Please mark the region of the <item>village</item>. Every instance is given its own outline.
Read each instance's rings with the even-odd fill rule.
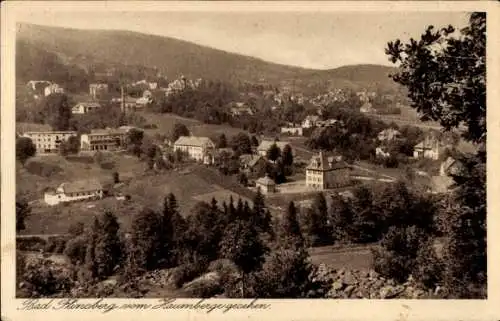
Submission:
[[[242,152],[236,148],[231,148],[227,142],[216,142],[210,137],[193,135],[185,128],[188,135],[180,136],[174,141],[169,138],[153,142],[163,166],[155,161],[151,169],[163,168],[175,155],[185,163],[196,163],[212,168],[223,168],[227,171],[229,161],[231,174],[237,178],[241,186],[253,192],[259,190],[273,200],[289,195],[299,196],[299,204],[306,204],[317,191],[340,193],[345,197],[349,196],[351,187],[370,181],[385,183],[395,182],[398,178],[369,168],[346,162],[341,154],[321,149],[314,151],[297,142],[306,134],[334,127],[344,127],[343,121],[333,118],[325,119],[319,114],[306,116],[299,124],[287,124],[273,139],[260,135],[248,150]],[[18,136],[30,139],[36,149],[36,158],[60,155],[62,148],[71,140],[78,140],[73,155],[84,155],[92,157],[96,154],[106,153],[123,155],[131,141],[131,133],[140,133],[141,139],[147,129],[131,126],[122,126],[115,128],[91,129],[89,133],[79,133],[75,131],[29,131],[18,133]],[[73,116],[99,112],[102,102],[118,106],[123,114],[145,110],[147,105],[152,103],[152,92],[159,91],[167,97],[188,88],[196,88],[203,80],[189,81],[182,76],[168,84],[166,88],[158,89],[157,82],[138,81],[129,85],[142,88],[142,96],[136,99],[125,95],[122,85],[119,98],[110,96],[107,83],[90,84],[87,101],[80,101],[70,108]],[[426,159],[438,165],[433,167],[440,169],[431,174],[415,169],[415,175],[428,179],[427,192],[434,193],[448,192],[452,181],[449,173],[454,161],[449,152],[455,147],[450,143],[440,141],[437,135],[431,132],[413,147],[411,159]],[[43,195],[36,195],[50,206],[77,201],[101,199],[112,194],[104,188],[100,177],[90,177],[83,180],[65,181],[56,186],[45,186]],[[389,150],[392,143],[404,139],[399,131],[392,127],[379,132],[376,138],[377,146],[374,152],[377,159],[388,159],[391,155]],[[49,81],[31,81],[26,85],[33,93],[33,99],[42,99],[51,95],[64,94],[63,87]],[[231,103],[229,112],[234,116],[243,117],[254,113],[245,103]],[[285,161],[292,175],[284,179],[271,175],[269,168]],[[360,109],[361,113],[366,112],[366,104],[374,93],[360,92],[356,94],[366,103]],[[342,100],[342,90],[322,96],[331,96],[334,101]],[[116,200],[125,200],[123,193],[117,191]],[[278,95],[272,99],[279,103],[283,95]],[[288,98],[303,100],[302,94]],[[121,186],[117,178],[115,184]],[[156,175],[169,175],[160,172]]]

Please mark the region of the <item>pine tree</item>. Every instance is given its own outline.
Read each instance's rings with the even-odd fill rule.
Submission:
[[[89,281],[94,280],[98,275],[98,265],[96,261],[96,247],[98,236],[98,231],[100,230],[100,226],[97,217],[94,217],[93,223],[90,227],[88,231],[88,236],[87,238],[88,242],[86,250],[85,261],[85,265],[84,267],[88,275]]]
[[[272,234],[271,219],[269,211],[266,209],[264,196],[259,188],[253,200],[253,212],[252,214],[254,223],[260,233],[265,233]]]
[[[100,218],[97,234],[97,238],[95,246],[95,260],[97,267],[97,276],[101,279],[111,275],[113,272],[115,267],[121,263],[123,246],[118,234],[119,230],[119,224],[115,215],[109,211],[106,211]]]
[[[228,226],[220,242],[220,252],[221,256],[234,262],[241,272],[241,296],[245,298],[245,278],[247,274],[259,268],[262,263],[266,249],[260,240],[257,230],[254,227],[249,221],[241,220],[236,220]]]
[[[331,235],[331,231],[329,227],[328,216],[328,209],[327,205],[326,200],[323,193],[317,193],[314,199],[313,203],[313,207],[311,224],[309,232],[313,238],[313,246],[320,245],[324,245],[330,243]]]
[[[147,208],[145,208],[135,215],[132,225],[134,228],[131,232],[131,250],[133,253],[135,260],[134,262],[139,270],[150,270],[158,268],[161,237],[160,238],[161,226],[161,221],[159,215],[152,210]]]
[[[344,200],[340,195],[336,194],[337,195],[332,196],[332,200],[329,213],[329,220],[331,224],[332,228],[332,235],[334,240],[338,242],[341,241],[349,241],[353,235],[352,230],[353,218],[354,214],[351,208],[350,202],[348,200]]]
[[[292,200],[289,204],[288,209],[282,220],[281,224],[280,239],[284,246],[300,247],[304,246],[304,240],[297,218],[297,213],[295,205]]]

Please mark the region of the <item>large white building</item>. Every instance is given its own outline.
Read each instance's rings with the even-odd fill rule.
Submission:
[[[103,196],[103,188],[101,184],[96,180],[83,180],[67,183],[63,183],[55,190],[49,190],[45,192],[44,197],[44,201],[49,205],[56,205],[61,203],[65,203],[93,199],[101,199]]]
[[[46,153],[57,153],[61,142],[66,141],[72,136],[77,136],[77,132],[73,131],[45,131],[43,132],[26,132],[22,135],[31,139],[36,148],[37,153],[43,154]]]
[[[88,134],[82,134],[80,141],[80,149],[84,151],[100,151],[98,150],[113,151],[118,150],[124,147],[126,139],[127,132],[131,129],[125,126],[120,128],[112,129],[99,129],[93,130]]]
[[[215,149],[215,144],[207,137],[185,136],[181,136],[175,141],[174,146],[175,151],[179,150],[188,154],[190,158],[194,159],[198,161],[202,161],[205,163],[211,163]]]
[[[339,157],[327,157],[321,151],[319,154],[312,157],[310,163],[306,169],[306,186],[314,189],[321,190],[336,188],[347,186],[351,184],[350,175],[350,167]]]

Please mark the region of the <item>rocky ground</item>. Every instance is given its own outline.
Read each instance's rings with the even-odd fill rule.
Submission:
[[[338,270],[326,268],[324,265],[320,265],[318,271],[317,279],[322,280],[327,280],[331,282],[331,287],[326,296],[327,298],[342,299],[417,299],[430,298],[439,294],[440,288],[433,290],[425,290],[420,287],[411,278],[405,283],[398,283],[391,279],[384,278],[376,272],[372,270],[365,271],[340,269]]]

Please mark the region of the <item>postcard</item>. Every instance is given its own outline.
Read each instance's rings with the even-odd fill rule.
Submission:
[[[498,201],[498,129],[499,33],[500,9],[497,2],[382,2],[312,2],[37,1],[2,3],[2,118],[1,131],[2,187],[2,320],[184,319],[363,320],[370,318],[385,320],[498,320],[499,282]]]

